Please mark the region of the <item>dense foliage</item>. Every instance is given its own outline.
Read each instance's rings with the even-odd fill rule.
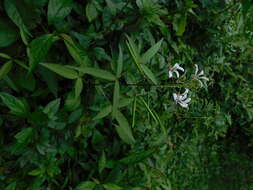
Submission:
[[[7,190],[140,190],[248,190],[253,189],[253,85],[252,81],[253,65],[253,4],[250,0],[88,0],[0,0],[0,189]]]

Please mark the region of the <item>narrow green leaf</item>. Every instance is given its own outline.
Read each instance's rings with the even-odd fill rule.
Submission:
[[[158,84],[158,82],[154,74],[153,73],[146,65],[142,64],[141,63],[141,67],[147,77],[156,85]]]
[[[45,170],[38,168],[40,169],[36,169],[29,172],[28,175],[35,176],[37,176],[42,174],[46,171]]]
[[[119,125],[116,125],[116,130],[118,134],[123,141],[128,144],[134,144],[135,142],[135,140],[132,134],[132,131],[127,120],[123,114],[119,111],[117,111],[115,116],[117,121],[118,121]]]
[[[71,0],[50,0],[48,6],[48,23],[51,24],[52,24],[58,21],[62,21],[65,17],[69,15],[72,9],[73,5],[73,1]]]
[[[83,87],[83,85],[82,78],[78,78],[76,81],[75,86],[75,96],[77,99],[80,95],[82,91]]]
[[[61,34],[61,36],[63,39],[66,46],[68,50],[68,51],[73,58],[79,65],[86,66],[86,67],[90,65],[90,61],[87,54],[84,49],[83,49],[74,41],[73,41],[71,37],[65,34]]]
[[[7,93],[1,92],[0,95],[0,97],[5,105],[11,110],[11,114],[12,113],[19,116],[25,116],[27,115],[29,111],[28,108],[24,102],[13,96]]]
[[[59,38],[55,36],[52,34],[45,34],[33,40],[30,45],[30,58],[29,62],[30,68],[30,72],[34,70],[34,69],[37,65],[39,63],[45,58],[54,42],[59,39]]]
[[[140,99],[143,104],[144,104],[148,111],[156,122],[158,123],[158,121],[156,117],[153,112],[145,101],[141,96]]]
[[[134,153],[118,161],[121,163],[128,164],[130,165],[138,163],[151,156],[156,150],[154,149],[149,149],[151,150],[136,152],[138,153]]]
[[[72,111],[78,108],[81,102],[81,100],[80,96],[76,98],[75,96],[75,92],[74,91],[70,91],[72,92],[69,92],[65,101],[64,108],[69,111]]]
[[[102,109],[101,110],[92,120],[96,120],[101,119],[109,115],[112,111],[112,106],[110,106],[112,105],[108,106]]]
[[[107,190],[121,190],[124,189],[119,186],[115,184],[109,183],[108,184],[104,184],[103,187]]]
[[[9,61],[5,63],[0,69],[0,80],[7,75],[10,71],[13,65],[12,61]]]
[[[117,14],[116,13],[116,5],[110,0],[106,0],[107,6],[109,7],[110,11],[112,14],[113,15]]]
[[[101,156],[99,160],[99,163],[98,168],[100,175],[104,169],[106,165],[106,156],[104,151],[103,151]]]
[[[64,65],[56,64],[42,63],[41,65],[58,74],[63,77],[67,78],[68,79],[77,79],[79,77],[77,72],[73,69],[71,69],[71,68]]]
[[[121,77],[120,76],[122,72],[123,66],[123,55],[121,46],[119,46],[119,54],[117,62],[117,77]]]
[[[86,15],[89,21],[90,22],[91,22],[95,19],[97,18],[98,14],[97,10],[95,6],[92,2],[91,2],[87,4],[86,7]]]
[[[7,186],[4,190],[15,190],[16,188],[16,182],[17,181],[13,182]]]
[[[141,59],[141,63],[144,64],[150,61],[151,59],[159,50],[163,41],[162,39],[154,45],[142,55]]]
[[[87,67],[82,68],[76,67],[71,67],[73,66],[69,67],[77,70],[85,74],[88,74],[98,78],[105,79],[111,81],[115,81],[116,79],[116,78],[111,72],[104,70],[95,68]]]
[[[95,188],[96,184],[95,182],[90,181],[86,181],[81,183],[73,190],[93,190]]]
[[[118,109],[119,100],[120,94],[120,88],[118,80],[116,80],[115,83],[114,89],[113,100],[112,115],[113,119],[114,118],[116,113]]]

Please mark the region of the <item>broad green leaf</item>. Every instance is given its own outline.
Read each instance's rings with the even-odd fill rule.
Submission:
[[[77,43],[73,41],[71,37],[65,34],[61,34],[61,36],[63,39],[66,46],[68,50],[68,51],[75,61],[75,62],[79,64],[79,65],[86,66],[86,67],[90,65],[90,61],[87,54],[84,49],[81,48]]]
[[[97,10],[95,6],[92,2],[89,2],[86,6],[86,15],[89,21],[90,22],[91,22],[95,19],[97,18],[98,14]]]
[[[40,67],[39,71],[41,75],[43,80],[46,82],[49,89],[53,94],[56,98],[58,94],[58,81],[56,75],[56,73],[46,68],[47,67],[40,66],[39,69]]]
[[[18,32],[14,25],[11,23],[3,19],[0,19],[0,47],[5,47],[10,45],[17,40],[18,36]]]
[[[119,186],[115,184],[109,183],[108,184],[104,184],[103,187],[107,190],[121,190],[124,189]]]
[[[176,32],[177,37],[178,36],[182,36],[185,31],[187,23],[187,19],[186,15],[177,14],[174,16],[173,23],[173,27]]]
[[[64,65],[56,64],[42,63],[41,65],[56,73],[61,76],[68,79],[77,79],[79,77],[77,72],[73,69]]]
[[[3,189],[6,190],[16,190],[16,182],[17,181],[13,182],[10,184],[5,188]]]
[[[123,141],[128,144],[134,144],[135,142],[135,140],[132,134],[132,131],[127,120],[123,114],[119,111],[117,111],[115,116],[117,121],[119,124],[120,125],[116,125],[116,130],[118,134]]]
[[[65,17],[69,15],[72,9],[73,5],[73,1],[71,0],[50,0],[48,6],[48,23],[51,24],[55,23],[56,22],[62,21]]]
[[[25,2],[33,6],[38,7],[42,7],[49,1],[47,0],[25,0]]]
[[[12,61],[9,61],[5,63],[0,69],[0,80],[7,75],[10,71],[13,65]]]
[[[18,85],[21,87],[30,91],[34,91],[36,87],[36,80],[31,72],[30,74],[29,74],[25,72],[20,72],[19,74],[18,72],[17,81]]]
[[[120,96],[120,88],[118,80],[116,80],[115,83],[113,97],[113,102],[112,113],[112,117],[114,118],[116,113],[118,109],[119,100]]]
[[[158,83],[158,82],[154,74],[153,73],[146,65],[142,64],[141,63],[141,67],[145,74],[153,83],[157,85]]]
[[[17,2],[19,1],[16,0],[5,0],[4,2],[4,6],[7,14],[11,19],[19,28],[21,30],[25,32],[25,33],[30,35],[30,33],[26,25],[25,24],[20,12],[20,11],[17,6]]]
[[[113,15],[117,14],[116,13],[116,6],[112,0],[106,0],[107,6],[109,7],[110,11],[112,14]]]
[[[83,87],[83,85],[82,78],[78,78],[75,83],[75,96],[77,99],[80,95],[82,91]]]
[[[24,144],[22,143],[24,143],[28,140],[29,140],[33,132],[33,128],[29,127],[27,128],[23,128],[20,132],[15,135],[15,139],[17,139],[18,143]]]
[[[95,188],[96,184],[95,182],[90,181],[86,181],[81,183],[73,190],[93,190]]]
[[[59,98],[57,99],[56,99],[48,103],[47,105],[43,110],[43,112],[49,116],[49,118],[53,118],[56,113],[58,112],[60,105],[60,98]]]
[[[1,92],[0,95],[0,97],[5,105],[11,110],[11,114],[12,113],[19,116],[25,116],[27,115],[29,111],[27,106],[24,102],[13,96],[7,93]]]
[[[39,63],[45,58],[54,42],[59,39],[59,38],[52,34],[45,34],[33,40],[30,45],[30,59],[29,61],[30,71],[33,71],[34,69],[37,65]]]
[[[121,77],[120,76],[122,72],[123,66],[123,55],[121,46],[119,46],[119,54],[117,62],[117,77]]]
[[[104,70],[95,68],[87,67],[82,68],[76,67],[71,67],[73,66],[69,67],[77,70],[85,74],[88,74],[93,76],[99,78],[111,81],[115,81],[116,79],[116,78],[111,72]]]
[[[15,83],[11,78],[6,75],[3,79],[7,84],[7,86],[11,88],[13,90],[17,92],[19,92],[19,89]]]
[[[74,91],[70,91],[72,92],[69,92],[65,101],[64,108],[69,111],[72,111],[78,108],[81,102],[81,100],[80,96],[76,98],[75,96],[75,92]]]
[[[104,169],[106,165],[106,156],[104,151],[103,151],[101,156],[99,160],[98,168],[100,175]]]
[[[161,40],[154,45],[142,55],[141,59],[141,63],[144,64],[150,61],[151,59],[159,50],[163,41],[164,40]]]

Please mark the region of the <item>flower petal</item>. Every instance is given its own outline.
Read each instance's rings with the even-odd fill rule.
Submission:
[[[178,79],[179,77],[180,76],[178,71],[175,70],[174,72],[176,73]]]
[[[176,93],[173,93],[173,98],[176,102],[178,99],[178,97]]]
[[[204,75],[204,71],[203,70],[199,72],[201,73],[198,74],[198,76]]]
[[[173,76],[172,72],[170,70],[169,72],[169,78],[172,78]]]
[[[184,104],[185,102],[186,104],[190,102],[191,100],[191,98],[186,98],[188,99],[184,100]]]
[[[195,74],[197,77],[198,70],[198,66],[199,65],[195,64]]]
[[[201,77],[198,78],[208,81],[210,80],[206,77],[204,76],[203,76]]]
[[[180,105],[181,106],[184,108],[188,108],[188,104],[187,104],[184,102],[180,102],[182,101],[178,102]]]

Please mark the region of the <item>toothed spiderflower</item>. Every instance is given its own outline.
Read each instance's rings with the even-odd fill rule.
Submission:
[[[189,90],[189,89],[186,88],[184,93],[183,94],[179,94],[173,93],[173,97],[176,104],[178,104],[184,108],[188,108],[188,104],[191,100],[191,98],[187,98]]]
[[[177,62],[173,67],[169,68],[169,78],[172,78],[173,76],[173,72],[174,74],[175,72],[178,79],[180,75],[179,74],[178,70],[180,70],[184,72],[184,69],[181,67],[180,66]]]
[[[202,70],[201,69],[199,73],[199,69],[198,66],[199,65],[195,64],[195,74],[193,75],[193,79],[197,80],[202,88],[203,86],[203,82],[206,86],[206,81],[210,81],[209,80],[208,78],[204,76],[204,71]]]

